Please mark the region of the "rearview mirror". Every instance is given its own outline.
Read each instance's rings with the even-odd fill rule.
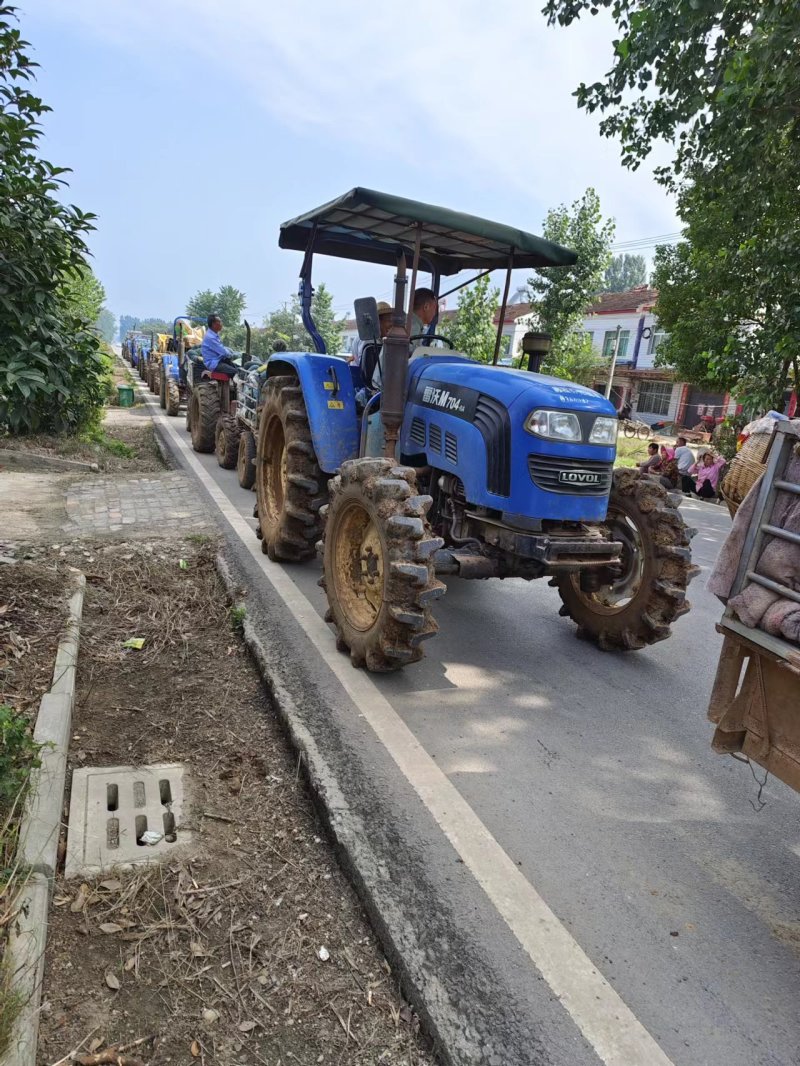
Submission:
[[[374,297],[365,297],[354,300],[354,307],[359,338],[363,341],[380,343],[380,328],[376,301]]]

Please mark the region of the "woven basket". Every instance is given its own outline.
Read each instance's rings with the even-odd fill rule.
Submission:
[[[773,436],[772,432],[754,434],[747,439],[739,452],[733,459],[722,483],[720,491],[732,517],[756,480],[760,477],[766,468],[766,459]]]

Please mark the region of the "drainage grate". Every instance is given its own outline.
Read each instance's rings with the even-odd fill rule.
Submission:
[[[175,853],[175,848],[189,840],[189,832],[180,828],[184,799],[184,769],[179,763],[141,767],[85,768],[73,771],[65,873],[67,877],[99,872],[116,866],[165,860]]]

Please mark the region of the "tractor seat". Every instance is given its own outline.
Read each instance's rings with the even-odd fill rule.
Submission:
[[[224,382],[230,382],[232,378],[228,375],[214,371],[204,370],[201,376],[212,380]]]

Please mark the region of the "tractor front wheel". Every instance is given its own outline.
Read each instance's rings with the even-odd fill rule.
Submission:
[[[237,464],[237,473],[239,485],[245,489],[252,489],[255,483],[256,474],[255,463],[257,448],[254,435],[248,428],[241,431],[238,447]]]
[[[330,483],[330,503],[327,507],[323,549],[323,577],[320,582],[327,594],[329,609],[325,619],[335,625],[338,649],[349,652],[353,665],[374,672],[392,672],[423,657],[422,643],[439,629],[431,614],[431,605],[446,589],[436,578],[433,557],[443,540],[432,535],[426,516],[432,497],[416,494],[416,473],[410,468],[397,466],[389,459],[348,460]]]
[[[180,403],[180,386],[178,381],[171,377],[166,378],[166,405],[165,403],[166,414],[173,417],[179,415]]]
[[[561,615],[570,617],[578,626],[579,635],[594,642],[603,650],[636,650],[670,637],[670,624],[691,609],[685,590],[699,569],[691,563],[690,541],[695,531],[687,527],[672,496],[654,479],[638,476],[632,469],[615,469],[606,523],[614,540],[622,542],[621,573],[613,582],[590,592],[582,589],[580,574],[570,574],[552,579],[562,599]]]
[[[314,557],[316,543],[322,532],[321,508],[327,499],[327,479],[318,465],[312,441],[309,421],[301,389],[296,379],[289,376],[278,376],[268,380],[264,390],[264,401],[260,417],[256,469],[259,528],[263,551],[275,562],[300,562]]]
[[[202,453],[209,453],[215,450],[216,438],[216,430],[220,412],[220,402],[219,393],[215,385],[210,383],[200,383],[193,389],[190,399],[190,411],[187,417],[191,434],[193,450]]]
[[[239,446],[239,441],[241,430],[235,417],[230,415],[222,415],[217,422],[215,450],[218,463],[223,469],[233,469],[237,466]]]

